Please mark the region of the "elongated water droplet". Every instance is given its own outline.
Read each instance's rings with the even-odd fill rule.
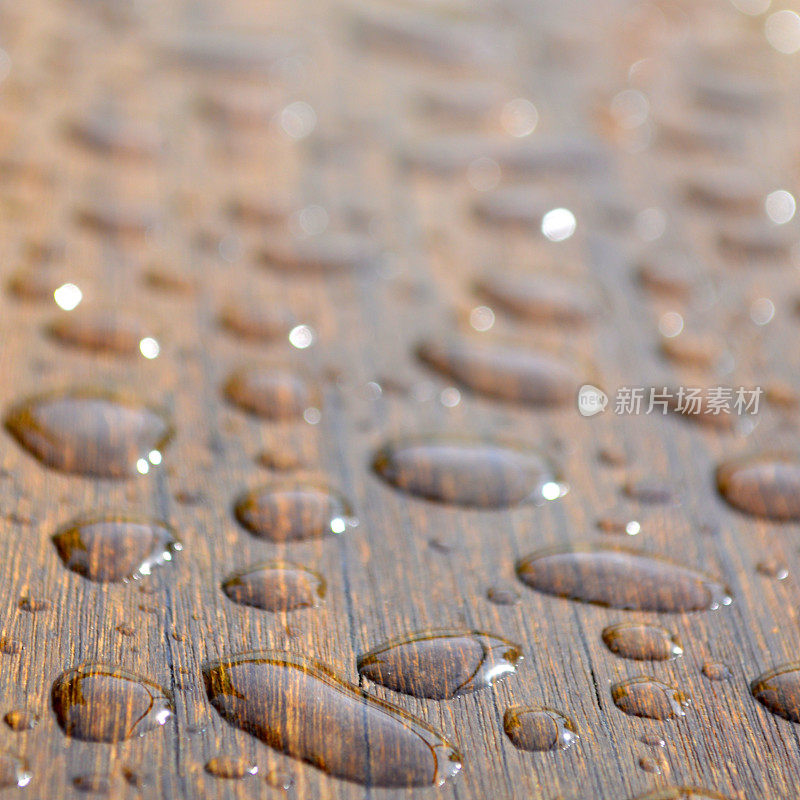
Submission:
[[[300,378],[289,373],[260,367],[240,369],[231,374],[224,386],[225,396],[231,403],[248,412],[268,420],[286,420],[303,418],[303,412],[312,405],[311,393],[306,383]]]
[[[753,697],[774,714],[792,722],[800,723],[800,661],[779,666],[764,673],[751,682],[750,688]]]
[[[156,684],[135,674],[119,668],[98,664],[85,664],[65,672],[54,682],[52,690],[52,704],[59,724],[67,735],[86,741],[115,742],[141,735],[165,723],[172,715],[171,702],[164,690]]]
[[[39,718],[37,714],[30,711],[16,709],[10,711],[5,714],[3,719],[8,727],[15,732],[23,732],[31,730],[38,724]]]
[[[294,319],[292,315],[282,309],[247,303],[240,301],[225,306],[220,312],[219,319],[221,326],[230,333],[241,339],[257,342],[265,342],[272,341],[286,335],[294,323]]]
[[[621,623],[605,628],[602,633],[602,638],[609,650],[623,658],[638,660],[646,660],[661,661],[675,659],[683,654],[683,649],[676,635],[657,625],[644,623],[634,622],[630,623]]]
[[[297,480],[288,479],[272,483],[246,493],[239,498],[235,505],[235,514],[240,523],[255,536],[277,542],[283,542],[315,538],[331,533],[340,534],[348,527],[358,524],[349,505],[343,496],[328,486]]]
[[[718,488],[723,497],[734,507],[752,515],[780,521],[800,520],[800,459],[792,453],[761,453],[737,458],[724,462],[718,467],[716,476]]]
[[[629,679],[616,684],[611,689],[612,698],[616,706],[627,715],[657,720],[666,720],[685,716],[685,707],[691,702],[688,698],[676,689],[650,677],[642,676]]]
[[[427,340],[417,347],[417,356],[426,364],[449,378],[478,393],[501,400],[533,405],[550,406],[560,405],[573,400],[581,381],[575,372],[566,364],[552,356],[515,349],[491,347],[466,343],[442,343]]]
[[[107,516],[79,518],[64,526],[53,537],[54,545],[66,567],[90,580],[100,582],[117,582],[138,579],[149,574],[153,568],[171,560],[173,552],[182,548],[175,538],[173,529],[161,521],[143,518]]]
[[[555,710],[538,706],[515,706],[506,710],[503,722],[505,733],[516,747],[523,750],[536,752],[567,749],[575,743],[579,737],[571,720]]]
[[[144,328],[135,320],[122,317],[115,311],[76,311],[62,315],[49,325],[49,335],[63,345],[88,351],[125,356],[134,356],[140,351],[140,342],[146,335]]]
[[[233,756],[218,756],[209,760],[205,765],[205,771],[216,777],[224,779],[242,779],[250,775],[255,775],[258,771],[258,767],[245,757]]]
[[[19,787],[25,787],[30,783],[32,776],[27,763],[24,759],[18,757],[7,753],[0,753],[0,788]]]
[[[5,418],[5,426],[23,447],[47,466],[61,471],[102,478],[126,478],[149,471],[150,466],[160,462],[161,450],[172,437],[172,428],[163,415],[154,409],[118,395],[82,390],[34,396],[11,408]],[[158,454],[158,461],[150,456]]]
[[[704,662],[701,670],[704,676],[713,681],[729,680],[733,678],[733,674],[728,666],[721,662],[714,661]]]
[[[289,653],[265,651],[234,656],[204,666],[206,690],[212,705],[229,723],[254,735],[273,748],[292,757],[309,763],[334,776],[369,786],[400,787],[439,785],[457,773],[461,765],[459,756],[452,746],[431,728],[394,706],[368,697],[354,686],[341,680],[326,665]]]
[[[111,783],[109,775],[89,773],[73,777],[72,782],[73,787],[79,791],[89,794],[95,794],[106,795],[110,793],[111,789]]]
[[[325,232],[314,236],[292,239],[275,238],[262,245],[260,256],[265,266],[280,271],[308,274],[329,274],[346,273],[374,266],[379,261],[380,250],[371,237],[357,233]]]
[[[130,236],[143,236],[155,223],[157,219],[157,213],[151,207],[137,205],[96,201],[85,202],[76,212],[76,218],[83,226],[107,235]]]
[[[284,561],[271,561],[251,567],[228,578],[223,584],[224,593],[234,602],[273,612],[281,611],[286,612],[299,609],[316,607],[321,603],[326,591],[326,584],[321,575],[304,567]]]
[[[487,688],[496,680],[514,672],[522,656],[519,646],[499,637],[476,631],[464,632],[444,630],[431,630],[392,640],[362,655],[358,660],[359,675],[393,690],[414,696],[441,700]]]
[[[567,490],[549,463],[539,454],[488,442],[464,439],[432,438],[412,438],[389,443],[377,451],[373,459],[373,468],[380,477],[402,491],[429,500],[477,508],[500,508],[526,503],[540,504],[545,500],[562,496]]]
[[[630,549],[597,546],[592,548],[561,548],[533,553],[517,562],[517,574],[522,581],[535,590],[554,596],[625,610],[652,611],[676,613],[717,609],[721,605],[727,605],[732,601],[725,587],[701,573],[658,557],[649,556]]]
[[[146,126],[137,124],[132,120],[123,119],[115,115],[94,111],[83,117],[70,122],[66,130],[76,142],[99,154],[136,158],[152,158],[158,153],[160,142],[156,131]]]
[[[656,789],[643,795],[639,795],[635,800],[728,800],[726,797],[712,790],[697,787],[687,786],[681,786],[679,787],[669,787]]]

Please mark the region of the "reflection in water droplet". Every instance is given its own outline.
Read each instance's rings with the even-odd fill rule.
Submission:
[[[0,788],[7,788],[15,786],[22,788],[28,785],[31,781],[32,775],[25,760],[7,753],[0,753]]]
[[[704,662],[701,672],[709,679],[715,681],[729,680],[733,678],[733,674],[729,668],[724,663],[712,661]]]
[[[676,689],[648,676],[642,676],[629,679],[616,684],[611,689],[612,698],[616,706],[627,715],[657,720],[666,720],[685,716],[685,706],[689,705],[691,701],[684,695]]]
[[[228,722],[254,735],[273,748],[290,756],[309,763],[334,776],[369,786],[404,787],[439,785],[460,771],[460,759],[453,747],[428,726],[394,706],[371,698],[339,678],[323,664],[289,653],[264,651],[236,656],[206,665],[203,669],[207,693],[212,705]]]
[[[5,714],[4,721],[10,729],[16,732],[24,732],[34,729],[40,719],[36,713],[24,710],[11,710]]]
[[[53,296],[56,303],[60,308],[66,311],[72,311],[79,305],[82,300],[83,296],[82,292],[79,287],[71,283],[66,283],[56,288],[53,292]]]
[[[349,505],[342,495],[325,485],[288,479],[272,483],[246,493],[235,502],[235,514],[239,522],[255,536],[277,542],[283,542],[322,537],[328,533],[342,534],[348,526],[358,524]]]
[[[547,497],[561,497],[567,491],[548,462],[538,454],[487,442],[446,438],[420,438],[389,442],[374,455],[373,468],[380,477],[397,488],[412,495],[434,501],[476,508],[500,508],[526,503],[541,504]]]
[[[261,367],[251,367],[238,370],[231,374],[224,386],[225,396],[231,403],[248,412],[268,420],[288,420],[301,418],[305,410],[312,405],[311,393],[306,383],[298,377],[289,373]]]
[[[273,612],[282,611],[286,612],[304,608],[314,608],[320,604],[325,594],[326,584],[321,575],[301,566],[281,561],[274,561],[256,565],[226,579],[222,587],[226,595],[234,602]]]
[[[623,610],[655,611],[667,613],[679,613],[716,609],[731,602],[728,592],[722,585],[699,572],[686,568],[662,558],[650,556],[627,548],[598,547],[562,548],[537,552],[525,557],[517,562],[517,574],[522,581],[535,590],[551,595]]]
[[[750,688],[753,697],[774,714],[792,722],[800,723],[800,661],[779,666],[764,673],[751,682]]]
[[[183,548],[174,537],[174,531],[162,521],[141,518],[109,516],[78,518],[60,529],[53,537],[53,543],[66,567],[90,580],[104,583],[134,580],[150,574],[153,568],[171,560],[173,552]]]
[[[82,390],[74,390],[29,398],[10,409],[5,418],[5,426],[23,447],[47,466],[61,471],[102,478],[129,478],[140,472],[139,462],[146,459],[151,452],[161,450],[172,437],[172,429],[164,416],[156,410],[118,395]]]
[[[602,633],[602,638],[609,650],[623,658],[638,660],[646,660],[661,661],[675,659],[683,654],[683,649],[677,636],[659,626],[646,623],[630,622],[632,623],[621,623],[605,628]]]
[[[207,761],[204,768],[210,774],[218,778],[227,779],[242,779],[250,775],[256,775],[259,767],[244,757],[230,756],[218,756]]]
[[[565,750],[572,746],[579,738],[573,723],[559,712],[549,708],[534,706],[514,706],[505,711],[503,723],[505,732],[516,747],[523,750],[536,752],[561,749]]]
[[[358,660],[358,670],[360,676],[398,692],[414,696],[441,700],[487,688],[495,681],[515,671],[522,656],[519,646],[493,635],[480,632],[464,632],[444,630],[431,630],[392,640],[360,656]]]
[[[171,703],[165,691],[157,684],[125,670],[100,664],[86,664],[64,672],[54,683],[52,689],[52,704],[59,724],[67,735],[86,741],[103,742],[115,742],[141,735],[165,723],[172,715]]]
[[[724,498],[734,507],[752,515],[780,521],[800,520],[800,459],[794,454],[777,452],[772,454],[764,452],[725,461],[718,467],[716,476],[718,489]]]

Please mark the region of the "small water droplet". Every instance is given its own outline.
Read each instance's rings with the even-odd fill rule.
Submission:
[[[555,750],[565,750],[572,746],[579,738],[573,723],[559,712],[548,708],[536,706],[515,706],[506,710],[503,722],[505,733],[516,747],[523,750],[537,752]]]
[[[612,686],[611,693],[614,704],[627,715],[657,720],[666,720],[685,716],[685,708],[691,701],[676,689],[650,677],[640,676],[623,681]]]
[[[669,787],[656,789],[638,797],[634,800],[728,800],[724,796],[712,790],[697,787],[687,786],[681,786],[679,787]]]
[[[644,477],[627,481],[623,488],[624,494],[633,500],[648,505],[659,505],[673,503],[675,496],[672,487],[658,478]]]
[[[7,655],[15,655],[21,653],[24,648],[23,643],[15,639],[6,637],[2,637],[0,640],[0,652]]]
[[[273,612],[281,611],[286,612],[300,609],[317,607],[321,602],[326,590],[326,584],[321,575],[304,567],[284,561],[274,561],[256,565],[226,579],[222,587],[226,595],[234,602]]]
[[[289,373],[261,367],[250,367],[235,371],[229,377],[224,386],[224,394],[229,401],[241,409],[267,420],[288,420],[301,418],[305,410],[312,405],[311,393],[307,384],[299,377]]]
[[[137,580],[151,573],[152,569],[171,560],[174,552],[183,548],[174,537],[174,531],[162,521],[142,518],[109,516],[78,518],[63,527],[51,538],[65,566],[69,569],[92,581],[104,583]]]
[[[356,687],[341,680],[326,665],[289,653],[264,651],[235,656],[205,665],[203,670],[208,698],[221,716],[233,725],[247,731],[278,751],[311,764],[331,775],[368,786],[397,787],[439,785],[460,771],[460,758],[451,745],[425,724],[390,704],[370,698]],[[326,720],[321,727],[316,720]]]
[[[605,628],[602,633],[602,639],[610,651],[626,659],[661,661],[675,659],[683,654],[683,649],[676,635],[657,625],[645,623],[633,622],[629,623],[621,623]]]
[[[48,467],[65,472],[103,478],[129,478],[139,473],[138,463],[154,450],[161,451],[173,435],[171,426],[160,412],[118,395],[82,390],[35,396],[12,407],[5,417],[5,427],[24,448]]]
[[[644,771],[653,774],[661,774],[666,766],[666,763],[663,758],[655,758],[651,756],[643,756],[638,759],[638,766]]]
[[[52,704],[59,724],[67,735],[86,741],[103,742],[115,742],[142,735],[166,722],[172,715],[171,703],[165,691],[158,685],[135,674],[119,668],[97,664],[85,664],[64,672],[52,685]]]
[[[238,301],[223,307],[219,315],[220,325],[228,332],[241,339],[256,342],[266,342],[273,341],[285,335],[292,328],[293,316],[282,309],[267,306],[251,301]]]
[[[23,732],[32,730],[38,724],[39,718],[37,714],[26,710],[16,709],[5,713],[4,720],[7,726],[12,730],[16,732]]]
[[[326,231],[316,236],[307,236],[296,238],[288,238],[274,237],[261,245],[260,259],[265,266],[280,271],[308,274],[345,273],[368,268],[377,264],[380,254],[380,249],[372,238],[362,234]]]
[[[48,331],[51,337],[63,345],[93,352],[131,357],[136,354],[144,335],[143,327],[135,320],[123,317],[116,311],[94,310],[66,314],[53,321],[49,326]]]
[[[358,657],[358,671],[360,676],[398,692],[414,696],[442,700],[487,688],[495,681],[515,671],[522,656],[519,646],[499,637],[480,632],[463,632],[444,630],[431,630],[392,640]]]
[[[76,790],[86,793],[106,795],[110,793],[111,787],[111,782],[109,776],[98,774],[86,774],[73,777],[72,784]]]
[[[528,586],[546,594],[623,610],[654,611],[666,613],[680,613],[716,609],[731,602],[730,595],[722,585],[701,573],[658,557],[650,556],[627,548],[597,547],[561,548],[536,552],[518,561],[516,567],[519,578]]]
[[[709,680],[718,681],[729,680],[733,678],[733,674],[727,665],[721,662],[713,661],[703,663],[701,671]]]
[[[239,522],[255,536],[277,542],[283,542],[322,537],[328,533],[342,534],[347,527],[357,524],[349,505],[343,496],[329,487],[322,484],[284,479],[247,492],[235,502],[235,514]]]
[[[258,771],[258,767],[245,757],[231,756],[218,756],[207,761],[204,768],[207,772],[215,777],[225,779],[242,779],[250,775],[255,775]]]
[[[32,776],[27,763],[24,759],[15,756],[7,753],[0,753],[0,788],[7,788],[15,786],[22,788],[26,786],[30,783]]]
[[[519,593],[513,588],[502,586],[492,586],[487,589],[486,595],[489,600],[496,605],[507,606],[516,605],[520,600]]]
[[[736,508],[752,515],[780,521],[800,520],[800,458],[790,453],[768,453],[764,452],[725,461],[718,467],[716,476],[718,489],[727,502]]]
[[[756,565],[756,570],[762,575],[780,581],[784,580],[789,576],[789,571],[785,564],[772,560],[761,560]]]
[[[440,438],[411,438],[388,443],[377,452],[373,459],[373,468],[378,475],[396,488],[415,496],[438,502],[477,508],[500,508],[526,503],[541,504],[547,497],[562,496],[568,490],[549,463],[539,454],[488,442],[444,437]]]

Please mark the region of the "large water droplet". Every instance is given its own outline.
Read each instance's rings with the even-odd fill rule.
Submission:
[[[605,628],[602,633],[602,638],[609,650],[623,658],[638,660],[648,660],[661,661],[674,659],[682,655],[683,649],[677,636],[657,625],[645,623],[631,622],[633,623],[621,623]]]
[[[172,716],[171,703],[165,691],[158,685],[135,674],[119,668],[98,664],[86,664],[64,672],[54,683],[52,690],[52,704],[59,724],[67,735],[87,741],[114,742],[141,735],[163,724]]]
[[[507,640],[481,632],[464,632],[444,630],[431,630],[392,640],[362,655],[357,662],[360,676],[398,692],[414,696],[441,700],[487,688],[496,680],[514,672],[522,656],[519,646]]]
[[[351,508],[343,496],[329,487],[304,481],[288,479],[274,482],[246,493],[239,498],[235,505],[235,514],[240,523],[255,536],[278,542],[317,538],[329,533],[343,534],[347,527],[356,524]]]
[[[730,504],[740,510],[753,515],[781,521],[791,521],[800,519],[800,459],[793,453],[760,453],[733,459],[722,463],[718,468],[716,476],[719,491]]]
[[[61,471],[102,478],[126,478],[149,471],[150,465],[160,463],[161,450],[172,436],[171,426],[160,412],[125,397],[88,390],[73,390],[30,398],[9,409],[4,425],[23,447],[47,466]],[[156,452],[159,458],[150,458]]]
[[[214,708],[230,723],[254,735],[273,748],[313,765],[334,776],[369,786],[404,787],[439,785],[457,773],[461,765],[459,756],[452,746],[430,727],[392,705],[370,698],[353,686],[341,680],[326,665],[289,653],[266,651],[235,656],[205,665],[204,674],[207,693]]]
[[[578,739],[578,735],[572,722],[558,711],[540,706],[514,706],[505,711],[503,723],[505,732],[516,747],[523,750],[536,752],[570,748]]]
[[[117,582],[138,579],[149,574],[153,568],[171,560],[173,552],[182,548],[175,538],[174,531],[165,523],[153,519],[108,516],[104,517],[78,518],[60,529],[53,537],[54,545],[66,567],[90,580],[100,582]]]
[[[751,682],[750,687],[753,697],[774,714],[792,722],[800,723],[800,662],[794,662],[777,667],[764,673]]]
[[[650,677],[640,676],[623,681],[612,686],[611,693],[614,704],[627,715],[657,720],[666,720],[685,716],[685,707],[691,702],[688,698],[676,689]]]
[[[231,403],[248,412],[269,420],[286,420],[302,418],[304,411],[312,405],[311,394],[308,386],[301,378],[286,372],[260,367],[251,367],[235,371],[227,380],[224,387],[225,396]]]
[[[560,482],[550,464],[538,454],[487,442],[444,438],[420,438],[390,442],[375,453],[372,466],[380,477],[400,490],[425,499],[475,508],[501,508],[527,502],[537,504],[564,494],[567,488]]]
[[[581,381],[567,364],[551,356],[517,349],[490,347],[465,343],[443,343],[428,340],[417,347],[417,355],[424,363],[475,392],[499,399],[526,404],[548,406],[559,405],[573,400]]]
[[[321,575],[304,567],[284,561],[272,561],[257,565],[229,577],[223,584],[223,590],[230,599],[237,603],[273,612],[281,611],[286,612],[304,608],[313,608],[320,604],[325,594],[326,584]]]
[[[649,556],[630,549],[597,546],[581,548],[561,548],[533,553],[517,562],[517,574],[522,581],[535,590],[551,595],[618,609],[678,613],[715,609],[732,601],[723,585],[701,573],[658,557]]]

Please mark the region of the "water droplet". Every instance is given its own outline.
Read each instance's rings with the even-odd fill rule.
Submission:
[[[204,768],[210,774],[218,778],[227,779],[242,779],[250,775],[255,775],[258,771],[258,767],[245,757],[229,756],[218,756],[207,761]]]
[[[561,405],[574,399],[580,380],[570,367],[556,358],[546,355],[508,348],[500,348],[466,343],[441,343],[427,340],[417,347],[417,356],[426,364],[449,378],[478,393],[501,400],[541,406]]]
[[[13,273],[9,279],[7,285],[9,293],[19,300],[34,302],[54,299],[55,293],[60,287],[60,282],[48,269],[39,269],[23,268]]]
[[[110,779],[107,775],[97,774],[86,774],[77,776],[72,779],[72,785],[79,791],[94,794],[109,794],[111,789],[111,783]]]
[[[515,706],[506,710],[503,722],[505,733],[516,747],[523,750],[536,752],[569,749],[579,738],[573,723],[559,712],[549,708],[534,706]]]
[[[16,786],[21,788],[27,786],[30,782],[32,775],[25,760],[7,753],[0,753],[0,788],[6,788]]]
[[[691,701],[676,689],[648,676],[640,676],[623,681],[612,686],[611,693],[614,704],[627,715],[657,720],[667,720],[686,715],[684,709]]]
[[[4,719],[7,726],[12,730],[16,732],[23,732],[33,730],[38,723],[39,718],[36,713],[25,710],[14,709],[5,714]]]
[[[605,628],[602,633],[602,638],[609,650],[623,658],[638,660],[662,661],[677,658],[683,654],[683,649],[677,636],[659,626],[646,623],[630,622],[632,623],[621,623]]]
[[[95,200],[85,202],[76,212],[76,219],[81,225],[103,234],[122,236],[143,236],[149,229],[153,227],[157,219],[157,215],[152,207]]]
[[[7,655],[15,655],[21,653],[24,648],[23,643],[15,639],[6,637],[2,637],[0,640],[0,652]]]
[[[722,463],[718,468],[716,476],[718,489],[727,502],[738,509],[752,515],[780,521],[800,520],[800,459],[789,453],[768,453],[764,452],[733,459]]]
[[[64,672],[54,683],[52,690],[52,704],[59,724],[67,735],[86,741],[103,742],[116,742],[143,734],[163,724],[172,716],[171,703],[165,691],[157,684],[125,670],[100,664],[85,664]]]
[[[111,516],[79,518],[62,527],[53,537],[53,542],[65,566],[89,580],[103,583],[136,580],[150,574],[153,568],[171,560],[173,552],[181,549],[181,544],[176,541],[173,530],[163,522],[151,519]]]
[[[207,692],[212,705],[231,724],[252,734],[273,748],[295,758],[309,763],[334,776],[369,786],[396,787],[439,785],[460,771],[460,759],[453,747],[427,725],[390,704],[370,698],[354,686],[341,680],[326,665],[289,653],[265,651],[235,656],[206,665],[203,670]]]
[[[634,800],[728,800],[724,796],[714,791],[697,787],[685,786],[679,787],[671,787],[656,789],[638,797]]]
[[[476,285],[476,290],[496,306],[516,317],[537,323],[557,326],[568,325],[574,326],[585,325],[597,315],[597,308],[584,287],[548,278],[504,273],[496,273],[483,277]]]
[[[402,491],[429,500],[477,508],[500,508],[526,503],[540,504],[544,501],[543,487],[551,484],[560,487],[559,496],[565,493],[566,487],[560,482],[553,469],[544,458],[535,453],[486,442],[446,438],[420,438],[389,442],[374,455],[373,468],[380,477]]]
[[[496,605],[507,606],[516,605],[520,600],[519,593],[513,588],[502,586],[493,586],[488,588],[486,594],[488,600]]]
[[[686,190],[687,197],[697,204],[715,210],[745,214],[756,214],[761,209],[764,193],[761,181],[749,170],[733,168],[729,165],[724,168],[691,175],[687,181]]]
[[[124,120],[115,115],[93,111],[85,116],[71,121],[67,128],[69,134],[77,142],[91,150],[101,154],[137,158],[151,158],[157,155],[160,144],[157,132],[153,129],[136,123],[132,120]]]
[[[519,646],[499,637],[480,632],[463,632],[444,630],[431,630],[392,640],[360,656],[358,660],[359,675],[395,691],[414,696],[442,700],[487,688],[495,681],[515,671],[522,656]]]
[[[223,307],[219,315],[219,322],[225,330],[241,339],[257,342],[266,342],[275,340],[285,335],[292,328],[293,316],[281,309],[265,307],[260,304],[240,301]]]
[[[784,261],[789,259],[792,246],[795,241],[790,230],[783,226],[778,226],[766,219],[756,218],[738,220],[734,222],[720,223],[717,227],[717,243],[723,255],[744,265],[757,266],[760,261]]]
[[[750,688],[753,697],[774,714],[792,722],[800,723],[800,662],[785,664],[764,673],[751,682]]]
[[[305,381],[292,374],[262,367],[248,367],[236,371],[230,375],[224,386],[225,396],[231,403],[248,412],[268,420],[288,420],[302,418],[304,412],[312,403],[311,392]]]
[[[119,395],[83,390],[73,390],[32,397],[11,408],[5,418],[5,427],[25,449],[47,466],[61,471],[102,478],[126,479],[139,473],[138,462],[154,450],[161,450],[171,438],[172,430],[164,416],[156,410]]]
[[[320,537],[329,533],[343,534],[347,527],[356,524],[350,506],[342,495],[325,485],[287,479],[272,483],[246,493],[239,498],[235,505],[235,513],[239,522],[255,536],[277,542],[293,541]]]
[[[346,272],[367,268],[377,263],[380,251],[373,239],[363,234],[327,231],[317,236],[308,236],[297,238],[275,237],[262,244],[260,254],[262,262],[268,267],[282,271],[297,272],[308,274]]]
[[[294,779],[291,774],[283,770],[278,768],[268,771],[264,777],[267,784],[273,788],[284,791],[288,791],[294,784]]]
[[[51,603],[47,600],[32,597],[28,595],[23,595],[19,600],[19,608],[28,613],[35,613],[49,610]]]
[[[628,480],[623,488],[624,494],[633,500],[648,505],[660,505],[672,503],[674,499],[673,488],[657,478],[645,477]]]
[[[281,611],[285,612],[318,606],[325,594],[326,586],[324,579],[318,573],[298,565],[281,561],[273,561],[257,565],[227,578],[222,587],[226,595],[234,602],[273,612]]]
[[[716,609],[731,602],[730,596],[722,585],[699,572],[658,557],[650,556],[630,549],[595,546],[582,548],[561,548],[534,553],[517,562],[517,574],[522,581],[533,589],[553,596],[625,610],[652,611],[668,613],[680,613]]]
[[[303,463],[299,456],[293,453],[282,450],[276,450],[274,451],[263,451],[259,453],[256,460],[264,468],[278,472],[287,472],[302,469]]]
[[[710,680],[717,681],[729,680],[733,678],[733,674],[729,668],[724,663],[713,661],[703,663],[701,670],[703,674]]]
[[[666,763],[663,758],[655,758],[651,756],[643,756],[638,759],[638,765],[642,770],[651,774],[661,774],[666,765]]]
[[[679,253],[667,252],[650,257],[640,265],[638,273],[639,280],[643,288],[655,295],[680,300],[687,300],[692,293],[697,280],[697,268],[690,259]]]

